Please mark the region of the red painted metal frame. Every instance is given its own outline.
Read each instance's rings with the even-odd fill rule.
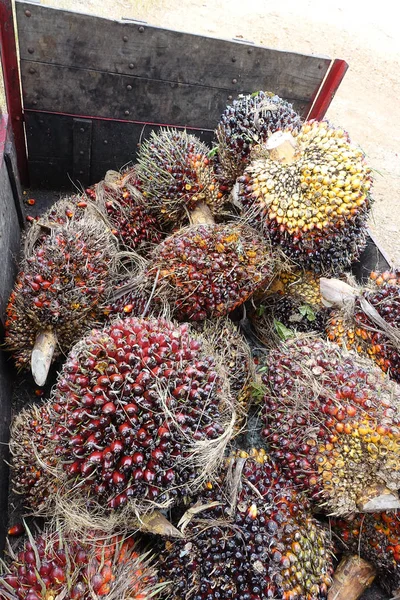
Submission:
[[[13,133],[19,174],[21,181],[24,185],[28,185],[28,165],[23,116],[20,81],[18,63],[12,6],[12,0],[0,0],[0,45],[4,84],[8,112]]]
[[[347,62],[342,59],[334,59],[326,76],[321,86],[318,91],[317,95],[313,102],[307,117],[308,120],[312,119],[321,120],[325,115],[335,95],[338,88],[341,83],[348,68]]]

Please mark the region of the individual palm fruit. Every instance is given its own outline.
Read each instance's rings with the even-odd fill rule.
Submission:
[[[153,507],[170,505],[202,484],[204,477],[209,477],[221,461],[234,426],[235,413],[227,385],[225,371],[218,366],[205,341],[198,336],[190,335],[187,325],[177,326],[163,319],[145,319],[127,318],[113,322],[102,330],[94,330],[73,347],[62,369],[52,397],[54,442],[59,475],[62,480],[61,493],[74,506],[82,496],[108,514],[109,509],[127,506],[128,510],[141,512]]]
[[[389,373],[390,377],[400,384],[400,336],[399,332],[400,324],[400,272],[394,273],[389,272],[379,273],[373,272],[370,277],[369,283],[363,288],[350,289],[347,302],[339,301],[339,307],[333,314],[327,327],[328,336],[330,340],[356,350],[361,354],[368,356],[385,372]]]
[[[195,600],[238,600],[242,599],[263,600],[270,598],[285,600],[314,600],[327,598],[327,591],[330,585],[332,572],[331,548],[326,533],[311,515],[307,501],[288,484],[275,463],[266,455],[264,450],[252,450],[250,456],[245,452],[239,452],[237,457],[231,459],[215,484],[209,483],[208,490],[202,493],[188,513],[192,513],[189,523],[183,516],[185,539],[167,542],[160,556],[159,575],[161,581],[173,581],[170,591],[172,600],[191,597]]]
[[[242,426],[242,421],[246,419],[248,414],[251,395],[251,385],[255,378],[255,365],[252,356],[251,350],[246,340],[232,321],[227,318],[222,318],[216,320],[203,322],[197,326],[202,335],[208,342],[213,349],[213,353],[217,356],[227,372],[231,394],[236,403],[236,408],[238,416],[237,427]]]
[[[309,493],[317,508],[337,516],[359,511],[364,512],[400,507],[399,501],[395,492],[400,486],[400,387],[367,361],[355,354],[343,351],[337,346],[317,338],[298,336],[268,353],[267,372],[261,376],[265,387],[262,416],[265,427],[263,434],[270,444],[272,453],[296,485]]]
[[[310,122],[305,123],[295,139],[287,131],[283,135],[273,134],[264,146],[260,145],[254,149],[251,163],[239,179],[241,187],[240,197],[251,223],[266,230],[273,245],[280,247],[288,257],[295,260],[304,268],[311,268],[317,272],[340,273],[356,259],[364,247],[365,237],[365,224],[371,204],[370,190],[372,181],[370,168],[366,164],[363,152],[351,143],[348,136],[342,129],[336,128],[326,122]]]
[[[257,288],[268,283],[273,273],[274,260],[270,251],[259,234],[249,226],[242,224],[213,225],[203,224],[183,229],[164,240],[154,251],[150,260],[146,276],[150,286],[156,281],[158,298],[164,299],[171,308],[173,315],[180,320],[201,321],[205,319],[224,316],[245,302]]]
[[[27,504],[39,513],[48,500],[49,494],[55,494],[57,483],[54,472],[56,461],[54,454],[50,404],[46,402],[39,406],[33,405],[24,409],[14,418],[11,429],[10,444],[10,452],[12,456],[12,475],[11,482],[14,492],[26,496]]]
[[[255,300],[256,307],[250,314],[250,319],[257,336],[265,345],[276,344],[280,339],[276,329],[282,323],[285,328],[299,332],[314,332],[324,333],[330,310],[322,305],[319,284],[319,277],[312,271],[296,271],[284,271],[277,276],[268,289],[257,293]]]
[[[400,588],[400,517],[397,512],[387,511],[363,515],[355,515],[353,519],[348,521],[336,518],[330,520],[330,526],[334,535],[332,540],[336,543],[338,552],[354,552],[370,562],[377,570],[380,584],[391,594]]]
[[[55,598],[66,598],[72,600],[90,600],[94,598],[130,600],[149,600],[159,591],[155,569],[149,565],[148,559],[143,559],[136,550],[133,538],[124,538],[120,536],[93,538],[88,541],[83,541],[72,535],[63,536],[61,532],[54,532],[49,529],[44,531],[34,539],[31,534],[19,552],[15,553],[10,549],[10,555],[3,569],[3,573],[0,579],[0,599],[5,600],[49,600]]]
[[[41,354],[41,342],[48,339],[53,351],[48,357],[48,362],[67,352],[74,342],[96,323],[101,314],[101,304],[111,283],[113,275],[113,262],[117,249],[114,238],[102,221],[88,215],[84,219],[72,220],[65,225],[58,225],[53,227],[50,234],[39,240],[22,260],[19,273],[7,307],[5,340],[7,347],[13,354],[18,368],[27,368],[37,345]],[[42,380],[42,374],[34,374],[37,384],[43,385],[47,375],[47,370]]]
[[[242,174],[249,162],[251,149],[256,145],[264,143],[271,134],[279,130],[288,130],[296,134],[301,128],[301,118],[293,109],[292,105],[271,92],[260,91],[249,95],[239,95],[225,110],[216,131],[217,143],[217,173],[233,185],[238,176]]]
[[[86,191],[87,195],[106,213],[112,225],[114,234],[118,239],[122,248],[143,253],[147,252],[151,244],[158,244],[164,236],[155,214],[151,212],[144,197],[140,191],[140,183],[137,178],[136,166],[120,173],[111,170],[107,172],[105,179]]]
[[[149,139],[141,145],[137,159],[137,175],[141,182],[142,192],[147,201],[149,207],[153,209],[159,218],[169,224],[176,224],[186,216],[187,212],[195,209],[198,204],[207,204],[213,213],[219,210],[223,201],[223,195],[219,190],[208,156],[209,150],[196,136],[174,129],[161,129],[158,133],[152,132]]]

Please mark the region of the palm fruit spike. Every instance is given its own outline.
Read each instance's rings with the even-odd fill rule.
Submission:
[[[275,332],[281,322],[286,328],[300,332],[317,332],[322,334],[325,332],[330,310],[322,305],[320,290],[319,277],[311,271],[284,271],[278,275],[266,291],[257,292],[254,299],[256,307],[249,316],[257,337],[267,346],[279,342],[279,335]]]
[[[250,153],[253,146],[266,142],[269,136],[279,130],[291,131],[295,134],[301,129],[301,117],[293,110],[292,105],[272,93],[262,91],[249,95],[239,95],[225,110],[216,131],[217,143],[217,173],[232,185],[238,176],[242,175],[243,171],[250,161]]]
[[[272,276],[274,258],[259,234],[249,226],[242,224],[217,225],[205,224],[183,229],[163,241],[154,251],[147,269],[146,278],[151,286],[155,280],[157,284],[156,294],[167,302],[176,318],[180,320],[202,321],[208,317],[212,318],[224,316],[245,302],[257,288],[268,283]]]
[[[164,236],[156,216],[150,211],[140,190],[140,183],[137,178],[135,166],[122,173],[108,171],[104,179],[91,188],[86,190],[87,195],[107,214],[113,228],[113,232],[118,239],[122,247],[129,250],[133,250],[145,254],[151,244],[158,244]]]
[[[55,494],[57,484],[54,471],[56,464],[54,453],[52,434],[51,413],[48,402],[39,406],[33,405],[22,410],[14,419],[12,423],[10,441],[10,452],[12,456],[12,486],[15,493],[27,496],[27,505],[34,509],[35,513],[39,513],[46,503],[50,494]]]
[[[261,450],[252,450],[250,454],[240,451],[237,457],[231,459],[217,481],[197,497],[194,505],[182,519],[185,539],[167,543],[160,556],[159,572],[160,580],[173,581],[170,591],[172,600],[190,597],[194,600],[239,600],[243,599],[262,600],[273,598],[284,600],[309,600],[326,599],[332,573],[331,548],[326,533],[311,515],[307,501],[288,484],[275,463]]]
[[[141,145],[137,159],[137,175],[141,182],[142,192],[148,203],[148,206],[154,210],[159,218],[169,224],[176,224],[200,203],[207,204],[213,213],[219,210],[223,201],[222,194],[219,190],[208,156],[209,150],[197,137],[175,129],[162,129],[159,133],[152,132],[150,138]]]
[[[255,381],[255,366],[250,347],[242,334],[229,318],[223,318],[211,321],[206,321],[197,325],[198,330],[207,341],[213,349],[214,354],[219,357],[227,372],[229,382],[230,390],[235,401],[238,418],[236,425],[240,427],[247,416],[249,409],[251,390],[251,383]]]
[[[270,137],[265,145],[254,149],[251,162],[240,179],[240,198],[251,223],[265,230],[269,235],[273,244],[280,247],[288,257],[300,263],[303,268],[311,268],[317,272],[340,273],[358,257],[365,244],[365,224],[371,204],[370,190],[371,184],[371,171],[366,164],[363,152],[351,144],[346,132],[325,122],[310,122],[304,124],[296,138],[289,133],[277,132]]]
[[[395,492],[400,486],[400,387],[367,361],[355,354],[343,351],[337,346],[319,339],[299,335],[269,353],[268,364],[272,366],[262,375],[265,391],[262,419],[265,425],[263,434],[270,444],[272,453],[295,483],[309,494],[317,508],[334,515],[345,515],[357,511],[363,512],[399,508],[400,504]]]
[[[14,553],[10,547],[10,557],[4,567],[0,582],[0,599],[5,600],[49,600],[57,598],[64,598],[72,600],[90,600],[94,598],[101,598],[105,600],[119,599],[140,600],[151,600],[160,588],[154,568],[150,566],[148,559],[143,559],[135,549],[134,539],[115,535],[111,537],[104,536],[101,540],[94,538],[84,541],[72,535],[63,536],[61,532],[54,532],[49,529],[34,538],[28,531],[29,539],[18,553]]]
[[[18,368],[27,368],[31,359],[33,376],[38,385],[44,385],[50,363],[62,353],[67,352],[74,342],[81,336],[87,328],[93,326],[101,315],[100,305],[112,278],[112,260],[117,250],[112,234],[106,230],[102,221],[88,216],[84,219],[53,227],[49,235],[35,245],[29,255],[23,258],[15,286],[8,303],[6,314],[6,345],[13,354]]]
[[[96,504],[105,516],[113,509],[126,506],[128,512],[144,512],[155,507],[170,505],[202,484],[203,479],[210,476],[222,459],[225,448],[231,437],[235,419],[235,413],[226,382],[226,372],[220,367],[203,339],[190,335],[187,325],[177,326],[163,319],[144,319],[126,318],[115,322],[101,330],[93,330],[72,349],[61,372],[52,398],[54,443],[59,473],[64,483],[60,488],[72,505],[78,505],[79,497]]]
[[[390,377],[400,384],[400,273],[395,273],[386,272],[382,274],[373,273],[367,286],[363,288],[342,287],[336,280],[321,279],[321,288],[325,300],[337,307],[326,328],[330,340],[356,350],[361,354],[370,357],[385,372],[389,373]]]
[[[391,596],[395,594],[395,590],[400,590],[400,516],[395,512],[382,512],[365,515],[356,515],[350,522],[342,519],[331,519],[331,527],[338,552],[354,552],[374,566],[378,574],[378,580]]]

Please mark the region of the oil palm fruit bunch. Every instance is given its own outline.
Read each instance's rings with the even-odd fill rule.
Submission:
[[[330,319],[327,328],[328,336],[330,340],[355,350],[361,354],[369,357],[385,372],[389,373],[390,377],[400,384],[400,273],[386,272],[382,273],[372,272],[367,285],[362,288],[355,286],[349,286],[336,280],[321,279],[321,287],[325,301],[336,308]]]
[[[173,581],[169,597],[173,600],[190,597],[194,600],[239,599],[264,600],[271,598],[286,600],[314,600],[327,598],[327,591],[330,585],[332,572],[331,547],[326,533],[311,515],[307,501],[288,484],[276,465],[263,450],[253,450],[249,453],[239,451],[237,457],[231,458],[216,483],[208,483],[208,489],[198,496],[195,503],[188,512],[191,517],[185,521],[185,514],[182,520],[185,524],[184,539],[166,542],[164,551],[160,553],[159,576],[161,581]]]
[[[258,91],[250,95],[240,95],[227,107],[222,115],[216,131],[217,144],[216,163],[216,173],[232,185],[237,177],[241,175],[249,162],[251,149],[256,145],[264,143],[271,134],[279,130],[293,131],[294,136],[300,130],[302,122],[300,117],[293,109],[292,105],[271,92]]]
[[[170,236],[154,249],[148,265],[145,277],[150,288],[155,284],[157,297],[171,307],[172,314],[179,320],[201,321],[206,319],[224,316],[245,302],[257,288],[268,283],[272,277],[274,265],[274,258],[265,241],[255,230],[245,224],[201,224],[185,228]]]
[[[356,511],[367,512],[400,507],[396,492],[400,485],[400,387],[367,361],[356,354],[342,350],[337,346],[321,339],[299,335],[269,353],[267,369],[262,378],[265,388],[261,418],[265,426],[262,433],[271,445],[271,452],[294,483],[309,494],[317,509],[335,515],[346,515]]]
[[[337,548],[337,551],[346,553],[353,552],[371,563],[377,571],[379,583],[391,594],[395,595],[395,591],[400,589],[400,516],[392,510],[364,515],[355,515],[353,519],[349,521],[337,518],[330,519],[330,525]]]
[[[157,133],[153,131],[148,139],[141,145],[137,158],[137,175],[141,183],[141,190],[149,208],[153,209],[161,221],[170,225],[176,225],[187,215],[187,211],[195,209],[198,204],[206,204],[213,214],[221,208],[223,201],[223,195],[218,186],[208,157],[209,149],[196,136],[174,129],[162,129]]]
[[[330,310],[322,305],[320,290],[319,278],[313,271],[296,271],[284,271],[277,276],[268,289],[257,293],[255,299],[255,307],[250,313],[250,319],[257,336],[266,346],[270,345],[271,341],[276,344],[280,339],[278,334],[280,323],[286,328],[300,332],[317,332],[324,334]]]
[[[55,474],[56,460],[54,453],[54,442],[52,429],[51,412],[49,401],[39,405],[34,405],[24,408],[14,419],[11,426],[10,445],[10,451],[12,458],[12,473],[11,482],[14,493],[26,496],[26,505],[33,509],[38,515],[46,504],[50,495],[56,493],[57,481]]]
[[[170,505],[202,484],[204,478],[209,477],[222,460],[224,450],[231,437],[235,419],[235,413],[223,368],[219,366],[204,340],[190,333],[187,325],[177,326],[163,319],[146,319],[126,318],[113,322],[102,330],[94,330],[73,347],[60,373],[52,398],[52,439],[60,486],[60,498],[75,507],[83,497],[85,503],[106,518],[114,509],[126,507],[128,513],[144,512],[152,507]]]
[[[137,552],[133,539],[115,535],[111,537],[93,538],[89,541],[83,541],[72,535],[63,535],[61,531],[55,532],[48,528],[34,538],[31,533],[19,552],[13,552],[10,547],[10,555],[3,568],[3,572],[0,578],[0,599],[5,600],[49,600],[53,598],[65,598],[73,600],[89,600],[95,598],[137,600],[149,600],[155,596],[159,588],[155,569]]]
[[[252,161],[240,178],[240,199],[251,223],[267,231],[274,246],[280,247],[289,258],[293,259],[303,268],[310,268],[319,273],[324,271],[333,274],[339,274],[357,258],[365,245],[365,225],[371,203],[370,189],[372,184],[371,171],[366,163],[364,153],[351,143],[347,134],[341,129],[334,127],[327,122],[310,122],[304,123],[295,139],[289,132],[278,132],[269,137],[265,145],[256,146],[252,154]]]
[[[86,330],[94,325],[101,316],[101,304],[113,279],[113,268],[117,247],[115,239],[102,220],[86,211],[83,218],[71,218],[64,224],[51,225],[47,222],[43,226],[51,232],[44,235],[32,229],[33,239],[28,232],[25,251],[15,285],[7,306],[5,343],[7,347],[13,354],[18,368],[27,369],[31,360],[32,371],[37,385],[44,385],[52,360],[67,352],[72,345]]]
[[[108,171],[104,179],[85,192],[93,202],[106,213],[111,223],[113,232],[119,241],[121,248],[146,254],[150,245],[159,243],[164,236],[156,215],[149,208],[144,197],[140,191],[140,182],[137,178],[135,166],[121,173],[113,171]]]

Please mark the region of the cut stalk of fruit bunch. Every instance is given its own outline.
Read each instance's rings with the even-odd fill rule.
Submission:
[[[400,486],[400,387],[367,361],[328,342],[315,338],[299,335],[269,353],[267,371],[261,377],[266,387],[262,417],[265,427],[263,434],[270,444],[272,453],[296,485],[308,493],[317,508],[329,514],[346,515],[355,512],[400,508],[397,490]]]
[[[122,519],[174,504],[181,498],[201,486],[204,479],[210,477],[222,460],[224,451],[232,435],[236,416],[227,381],[226,371],[205,340],[189,331],[188,326],[178,326],[161,318],[143,319],[127,318],[118,320],[102,330],[94,330],[80,341],[71,351],[58,378],[51,403],[50,430],[46,428],[47,439],[46,451],[53,448],[54,466],[59,481],[57,498],[48,498],[71,514],[88,509],[88,517],[99,515],[105,519]],[[14,447],[23,446],[28,432],[21,427],[13,441]],[[114,509],[126,507],[125,517],[113,516]],[[44,442],[39,440],[34,454],[40,458]],[[81,515],[75,515],[78,524]]]
[[[67,598],[73,600],[89,600],[93,598],[111,599],[149,600],[157,595],[161,588],[157,581],[157,573],[147,557],[141,556],[137,550],[133,539],[115,535],[111,537],[105,535],[95,537],[88,532],[85,541],[73,535],[64,535],[58,525],[58,530],[54,531],[49,527],[35,537],[28,531],[28,539],[17,553],[9,547],[9,555],[3,566],[3,572],[0,578],[0,599],[5,600],[49,600],[57,598]]]
[[[330,542],[324,530],[311,515],[307,500],[288,483],[273,460],[262,450],[252,449],[249,453],[241,451],[229,459],[215,481],[209,482],[204,490],[193,499],[193,503],[180,521],[185,538],[181,540],[168,541],[160,556],[159,575],[161,581],[173,581],[169,589],[172,600],[176,600],[190,596],[195,600],[239,600],[243,598],[274,598],[284,600],[309,600],[326,599],[333,571]]]
[[[255,147],[252,153],[252,160],[240,179],[240,198],[250,223],[264,230],[270,237],[273,245],[280,247],[289,258],[294,260],[303,268],[311,268],[317,272],[340,273],[358,257],[365,244],[365,224],[371,202],[370,194],[371,176],[362,151],[352,145],[347,135],[342,129],[335,128],[326,122],[311,122],[304,123],[295,139],[289,132],[273,134],[266,144]],[[280,147],[278,135],[282,143]]]
[[[321,291],[325,301],[335,307],[335,311],[332,315],[327,327],[328,339],[347,346],[372,359],[383,371],[388,373],[395,381],[400,382],[400,278],[398,273],[385,272],[381,274],[372,272],[368,283],[363,287],[349,285],[345,288],[334,279],[321,279]]]
[[[112,287],[117,249],[116,241],[97,209],[79,209],[79,214],[64,215],[68,201],[61,201],[58,208],[62,222],[58,223],[54,214],[54,220],[49,216],[34,224],[25,241],[25,255],[21,261],[19,273],[7,307],[5,340],[7,348],[13,353],[18,368],[27,369],[31,363],[34,379],[39,386],[44,384],[52,361],[68,351],[74,342],[102,316],[101,303],[105,300],[107,288]]]
[[[344,557],[339,564],[335,571],[333,582],[328,594],[328,600],[358,600],[366,589],[372,584],[376,576],[376,571],[372,564],[356,555]]]

